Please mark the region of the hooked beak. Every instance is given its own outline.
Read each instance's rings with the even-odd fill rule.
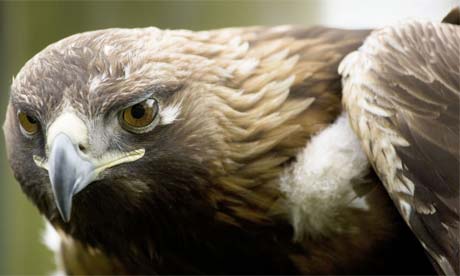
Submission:
[[[145,150],[141,149],[126,153],[108,153],[100,159],[94,159],[85,156],[79,149],[77,145],[73,143],[71,138],[64,133],[59,133],[53,140],[49,154],[48,161],[38,156],[34,156],[34,161],[38,166],[48,170],[56,205],[61,216],[65,222],[69,222],[71,217],[72,205],[73,196],[80,192],[92,182],[99,179],[101,173],[108,168],[124,163],[132,162],[141,158],[144,156]]]
[[[48,164],[50,181],[58,209],[64,221],[68,222],[70,219],[72,204],[72,197],[76,194],[90,183],[96,179],[95,166],[91,161],[83,159],[79,153],[76,146],[66,134],[61,133],[57,135],[54,141],[50,152]]]

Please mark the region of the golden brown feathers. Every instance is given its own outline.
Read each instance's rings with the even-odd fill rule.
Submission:
[[[432,258],[440,273],[451,274],[459,273],[459,180],[459,134],[460,70],[459,63],[460,41],[460,27],[450,24],[419,22],[409,22],[398,26],[385,28],[372,34],[360,50],[348,56],[341,65],[341,70],[344,77],[344,103],[350,115],[350,119],[372,163],[401,214]]]
[[[341,273],[399,272],[401,259],[388,249],[387,242],[402,250],[397,252],[403,255],[414,248],[388,204],[388,200],[372,174],[366,177],[366,183],[375,188],[366,191],[372,201],[372,213],[354,209],[346,211],[351,226],[342,231],[331,231],[324,235],[305,235],[293,242],[294,230],[285,207],[285,196],[279,186],[281,174],[297,161],[298,154],[307,144],[311,137],[330,125],[342,111],[340,77],[337,72],[338,65],[345,55],[358,48],[369,31],[350,31],[318,27],[306,28],[283,26],[274,28],[256,27],[194,32],[184,30],[134,29],[111,29],[78,34],[51,45],[28,62],[13,82],[11,100],[5,126],[11,165],[24,191],[69,243],[64,251],[87,260],[93,258],[116,260],[121,263],[123,272],[149,274],[158,273],[249,274]],[[61,220],[53,200],[47,172],[31,163],[17,160],[32,160],[31,154],[46,158],[49,149],[46,140],[47,129],[63,111],[74,113],[88,129],[89,153],[99,157],[110,151],[130,151],[137,148],[145,148],[145,155],[134,163],[121,165],[105,174],[74,198],[72,218],[67,224]],[[149,132],[135,135],[119,129],[117,111],[147,97],[155,97],[162,111],[168,110],[168,119]],[[28,110],[41,123],[43,136],[33,140],[21,136],[15,117],[17,110]]]

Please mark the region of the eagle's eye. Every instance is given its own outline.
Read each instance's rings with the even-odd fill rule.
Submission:
[[[29,135],[33,135],[37,133],[39,129],[39,125],[38,120],[34,117],[25,113],[26,112],[18,112],[18,117],[21,128],[25,134]]]
[[[157,101],[151,98],[144,101],[131,106],[125,109],[121,112],[120,121],[122,127],[127,130],[131,132],[137,133],[141,133],[146,132],[152,129],[158,123],[159,119],[158,113],[159,109]]]

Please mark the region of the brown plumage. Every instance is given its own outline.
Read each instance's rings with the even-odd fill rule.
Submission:
[[[57,230],[62,238],[62,256],[65,270],[71,274],[93,273],[102,274],[204,273],[209,274],[317,274],[432,273],[422,249],[399,219],[379,181],[366,167],[358,179],[352,179],[346,189],[365,201],[366,208],[362,209],[341,198],[334,202],[318,202],[318,207],[334,205],[326,232],[322,232],[324,221],[310,221],[310,225],[319,225],[316,232],[306,230],[300,234],[290,218],[289,195],[280,188],[280,176],[294,175],[298,155],[313,136],[332,124],[341,112],[341,86],[337,68],[344,56],[359,47],[370,31],[348,31],[318,27],[306,28],[284,26],[271,28],[239,28],[200,32],[159,30],[154,28],[140,29],[110,29],[74,35],[49,46],[29,61],[13,82],[5,127],[9,160],[22,189]],[[136,158],[100,172],[80,191],[71,194],[71,203],[60,201],[67,176],[53,169],[76,157],[85,166],[120,153],[131,152]],[[159,103],[159,120],[153,128],[133,133],[125,130],[120,123],[120,112],[152,97]],[[25,113],[39,123],[39,131],[32,135],[26,134],[17,119],[17,113]],[[63,158],[54,163],[53,155]]]
[[[344,103],[349,113],[352,125],[360,137],[366,152],[401,214],[418,238],[431,257],[439,272],[447,275],[460,273],[459,200],[459,135],[460,115],[459,111],[460,95],[460,26],[451,24],[420,22],[411,22],[399,26],[385,28],[372,34],[361,49],[344,59],[341,70],[344,75]],[[451,12],[444,22],[457,22],[458,8]]]

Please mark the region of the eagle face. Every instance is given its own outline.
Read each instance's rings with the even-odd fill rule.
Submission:
[[[208,84],[199,78],[220,78],[206,71],[208,59],[198,56],[194,57],[175,48],[168,50],[168,43],[181,37],[162,38],[156,28],[145,31],[124,31],[94,32],[68,38],[50,46],[29,61],[20,72],[13,83],[5,128],[6,138],[9,145],[8,154],[14,173],[24,191],[51,222],[69,233],[90,241],[106,240],[105,229],[110,228],[113,233],[128,233],[137,227],[146,231],[154,231],[145,226],[145,219],[154,216],[157,223],[163,227],[174,226],[168,213],[173,210],[174,216],[185,224],[196,215],[190,212],[202,212],[204,217],[210,208],[195,206],[207,204],[203,191],[207,186],[219,142],[218,128],[213,127],[213,114],[208,110],[205,90]]]

